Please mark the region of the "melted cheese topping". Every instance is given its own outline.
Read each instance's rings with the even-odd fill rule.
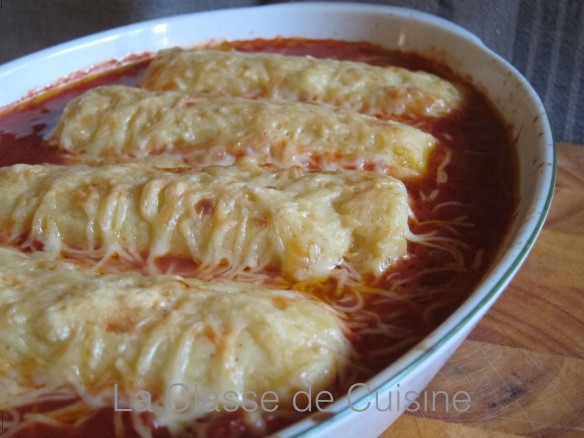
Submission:
[[[278,394],[281,407],[288,406],[293,392],[312,386],[314,392],[332,385],[349,358],[350,346],[343,333],[343,325],[334,311],[327,305],[310,299],[298,292],[269,289],[259,285],[225,281],[207,282],[173,276],[144,276],[134,273],[119,275],[97,275],[65,262],[31,258],[13,249],[0,248],[0,333],[0,381],[3,389],[0,393],[0,408],[4,409],[36,401],[29,394],[71,386],[84,401],[94,406],[114,405],[127,408],[138,391],[149,391],[160,424],[176,425],[177,418],[186,422],[204,414],[191,399],[189,410],[176,415],[174,407],[187,405],[185,390],[170,392],[175,384],[185,384],[193,397],[195,383],[200,393],[215,392],[220,398],[229,390],[240,394],[235,404],[241,404],[242,391],[253,391],[258,395],[270,390]],[[118,394],[114,402],[114,384]]]
[[[6,241],[32,247],[41,242],[46,252],[74,254],[76,250],[93,257],[119,256],[137,259],[146,254],[149,261],[167,255],[189,258],[207,267],[229,266],[235,269],[252,269],[279,268],[283,274],[298,280],[328,276],[337,265],[348,263],[359,272],[379,275],[407,253],[408,219],[407,193],[404,184],[393,177],[365,171],[309,172],[298,167],[282,170],[256,166],[255,162],[246,159],[233,166],[208,168],[197,172],[185,168],[166,171],[137,164],[115,165],[95,167],[86,166],[20,165],[0,169],[0,194],[3,204],[0,214],[0,227]]]
[[[462,95],[455,86],[431,74],[353,62],[265,54],[176,49],[159,52],[146,73],[141,89],[120,86],[98,87],[70,102],[49,140],[76,164],[71,166],[19,165],[0,169],[0,242],[35,251],[32,256],[0,246],[0,332],[10,336],[0,336],[0,410],[46,401],[81,399],[82,408],[39,414],[28,411],[24,422],[9,431],[38,422],[80,421],[96,407],[129,407],[140,390],[150,393],[155,423],[178,435],[191,431],[193,420],[209,413],[196,397],[211,393],[238,408],[245,406],[244,391],[277,393],[279,408],[289,409],[294,392],[310,388],[312,393],[347,383],[343,376],[351,366],[359,367],[345,334],[348,328],[385,332],[392,322],[379,321],[379,328],[364,328],[361,321],[342,322],[337,312],[357,312],[363,306],[361,274],[379,276],[407,254],[407,239],[419,240],[433,249],[444,247],[458,265],[464,262],[456,246],[446,247],[444,237],[414,236],[408,230],[408,196],[404,184],[386,173],[402,178],[416,177],[426,173],[429,156],[438,143],[434,136],[390,118],[416,123],[419,117],[441,117],[461,107]],[[298,291],[310,291],[330,274],[339,282],[332,286],[355,293],[356,302],[333,302],[337,310]],[[199,267],[189,271],[213,282],[159,274],[159,257],[193,260]],[[121,270],[145,264],[148,277],[135,272],[101,275],[99,259],[119,258],[132,263],[109,264]],[[266,268],[296,281],[296,291],[276,290],[260,283],[271,277]],[[151,435],[145,420],[133,425],[139,433]],[[445,182],[447,159],[438,169],[438,183]],[[217,279],[224,271],[249,283]],[[55,260],[61,255],[79,260],[76,264]],[[116,429],[122,428],[120,417],[115,415]],[[220,410],[228,410],[227,403],[219,400]],[[168,399],[168,389],[181,385]],[[295,165],[320,169],[313,173]]]
[[[79,161],[94,163],[129,161],[157,154],[165,154],[157,159],[167,161],[161,165],[194,164],[204,166],[215,164],[232,164],[235,158],[244,155],[260,158],[284,167],[295,165],[317,164],[321,168],[377,166],[399,177],[417,176],[425,172],[430,154],[437,142],[433,136],[413,127],[392,121],[383,121],[353,112],[320,105],[259,101],[236,98],[223,98],[195,97],[177,92],[156,93],[124,86],[109,86],[91,90],[68,104],[58,125],[49,140],[62,150],[78,156]]]
[[[367,114],[384,117],[398,116],[411,118],[419,116],[442,116],[461,106],[462,93],[451,83],[429,73],[412,71],[396,67],[380,67],[358,62],[263,53],[244,53],[233,51],[201,50],[184,50],[175,48],[158,52],[146,73],[141,85],[150,90],[174,90],[221,95],[323,103],[351,109]]]

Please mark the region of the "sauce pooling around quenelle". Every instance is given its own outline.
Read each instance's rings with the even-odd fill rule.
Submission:
[[[364,381],[396,359],[436,327],[458,307],[484,275],[510,223],[517,200],[515,154],[507,129],[484,95],[439,63],[417,55],[391,51],[366,43],[349,43],[329,40],[277,39],[223,43],[216,48],[231,48],[242,51],[279,53],[364,62],[379,66],[396,66],[429,72],[451,81],[463,90],[465,96],[462,108],[440,118],[422,117],[403,121],[427,132],[439,140],[440,145],[432,155],[425,177],[404,181],[408,191],[410,210],[410,229],[418,239],[409,242],[408,256],[379,279],[365,277],[359,287],[341,277],[318,281],[291,281],[271,272],[265,273],[259,281],[280,287],[309,293],[331,305],[345,316],[350,331],[348,335],[356,352],[355,363],[344,380],[331,389],[336,399],[345,393],[351,384]],[[48,145],[47,138],[56,125],[66,104],[73,98],[96,86],[119,84],[134,86],[138,84],[149,62],[142,61],[82,80],[63,89],[51,90],[0,115],[0,167],[20,163],[37,164],[41,163],[66,164],[64,156]],[[131,414],[115,412],[107,406],[76,427],[67,429],[68,436],[101,436],[122,427],[130,437],[135,435]],[[232,436],[247,436],[260,434],[247,420],[244,412],[236,412],[210,416],[200,421],[207,429],[209,436],[220,433]],[[297,419],[301,413],[264,414],[265,429],[261,433],[270,433]],[[19,407],[20,415],[30,411],[44,412],[75,404],[78,400],[42,401],[31,406]],[[63,429],[46,425],[33,424],[19,432],[24,436],[63,436]],[[200,276],[200,272],[183,260],[158,260],[161,269],[172,266],[185,275]],[[155,436],[168,436],[169,430],[157,426],[156,419],[148,413],[141,419],[151,426]],[[105,271],[133,270],[142,271],[142,266],[118,266],[110,262],[100,268]]]

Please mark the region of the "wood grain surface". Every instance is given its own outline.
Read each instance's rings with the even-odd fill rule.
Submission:
[[[447,412],[438,402],[435,410],[404,414],[383,434],[382,438],[501,437],[527,436],[531,437],[568,438],[584,437],[584,146],[558,144],[558,177],[551,210],[543,230],[527,260],[504,293],[428,387],[426,391],[469,392],[471,399],[470,410],[458,415],[452,408]]]

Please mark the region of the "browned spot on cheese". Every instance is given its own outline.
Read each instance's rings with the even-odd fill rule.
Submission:
[[[211,214],[213,213],[215,208],[215,204],[214,200],[210,199],[201,199],[195,206],[195,211],[200,214]]]
[[[218,344],[220,340],[220,336],[214,328],[210,326],[206,326],[204,330],[203,331],[204,335],[214,344]]]
[[[106,329],[107,331],[115,333],[126,333],[131,332],[134,327],[134,322],[131,318],[125,317],[124,318],[120,318],[109,320]]]
[[[263,217],[253,217],[253,223],[259,228],[265,228],[267,224],[267,219]]]
[[[286,299],[282,297],[275,297],[273,300],[273,302],[274,306],[280,310],[284,310],[288,307],[288,303]]]

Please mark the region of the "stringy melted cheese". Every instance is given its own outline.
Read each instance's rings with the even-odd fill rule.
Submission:
[[[283,274],[297,280],[329,276],[335,267],[347,263],[362,274],[380,275],[407,253],[408,219],[408,200],[405,185],[394,177],[363,171],[310,172],[298,167],[281,170],[260,166],[246,159],[233,166],[208,168],[200,171],[184,168],[168,171],[137,164],[114,165],[95,167],[86,166],[20,165],[0,169],[0,194],[3,204],[0,214],[0,229],[8,242],[35,248],[39,241],[47,254],[81,254],[95,258],[116,255],[139,260],[144,254],[149,262],[166,255],[188,258],[208,268],[230,266],[236,270],[280,269]]]
[[[151,90],[176,90],[220,95],[322,103],[350,109],[375,116],[387,117],[396,116],[411,118],[422,116],[441,116],[461,107],[462,94],[453,84],[429,73],[412,71],[397,67],[380,67],[358,62],[263,53],[244,53],[233,51],[203,50],[186,50],[175,48],[158,52],[140,85]]]
[[[60,149],[73,155],[75,160],[87,163],[117,162],[150,159],[154,155],[159,166],[230,164],[241,155],[251,156],[285,167],[296,165],[310,165],[328,169],[376,167],[398,177],[419,176],[426,171],[430,154],[438,142],[433,136],[413,127],[393,121],[384,121],[353,112],[320,105],[223,97],[197,97],[177,92],[152,92],[124,86],[109,86],[92,89],[68,104],[58,125],[51,135],[50,142]]]
[[[166,391],[175,383],[188,385],[191,397],[196,383],[200,394],[213,391],[221,397],[227,391],[277,392],[282,407],[289,406],[292,392],[312,386],[314,392],[331,386],[347,362],[351,350],[342,323],[335,312],[326,304],[309,299],[299,292],[270,289],[261,285],[224,281],[206,282],[174,276],[145,276],[135,273],[120,275],[100,275],[66,262],[31,258],[14,249],[0,248],[0,359],[0,408],[4,409],[33,402],[43,391],[49,395],[58,388],[73,388],[73,393],[92,406],[114,405],[114,384],[118,387],[117,406],[127,408],[138,391],[148,391],[152,396],[158,424],[177,428],[179,420],[185,423],[205,413],[191,399],[190,410],[175,415],[173,408],[187,403],[184,390],[165,398]]]
[[[191,434],[194,420],[209,413],[183,392],[166,400],[166,391],[177,383],[203,394],[235,393],[241,409],[243,391],[278,393],[278,408],[291,409],[291,396],[298,390],[346,389],[351,369],[361,367],[345,335],[349,327],[371,332],[371,328],[336,312],[333,308],[300,292],[273,289],[261,282],[281,274],[295,281],[296,290],[312,291],[323,277],[334,276],[342,292],[346,286],[359,298],[362,274],[380,276],[407,254],[407,238],[451,254],[457,269],[465,264],[456,245],[443,244],[448,238],[412,235],[408,228],[408,196],[404,184],[396,178],[422,177],[438,141],[431,135],[394,119],[415,125],[420,117],[441,117],[461,108],[463,97],[458,87],[431,74],[362,63],[260,53],[173,49],[159,52],[148,68],[141,89],[121,86],[98,87],[71,101],[48,141],[66,155],[72,166],[20,165],[0,169],[0,244],[14,245],[33,255],[0,246],[0,334],[0,407],[14,415],[17,407],[80,398],[82,402],[47,413],[28,412],[10,432],[24,430],[35,422],[56,425],[82,421],[98,407],[129,407],[139,390],[151,393],[155,425],[168,427],[172,435]],[[160,274],[166,263],[181,265],[183,257],[198,264],[185,270],[212,281]],[[352,314],[364,304],[338,299],[335,308]],[[149,437],[149,420],[133,415],[135,431]],[[446,182],[449,154],[438,170],[438,184]],[[103,268],[122,271],[131,267],[148,273],[99,274]],[[394,331],[393,321],[380,320],[373,330]],[[189,409],[179,413],[168,404],[174,402]],[[226,277],[245,278],[249,284],[220,279]],[[123,427],[119,416],[114,417],[116,431]],[[57,260],[61,256],[73,258],[76,264]],[[296,165],[320,170],[312,173]],[[337,169],[367,169],[373,172]]]

